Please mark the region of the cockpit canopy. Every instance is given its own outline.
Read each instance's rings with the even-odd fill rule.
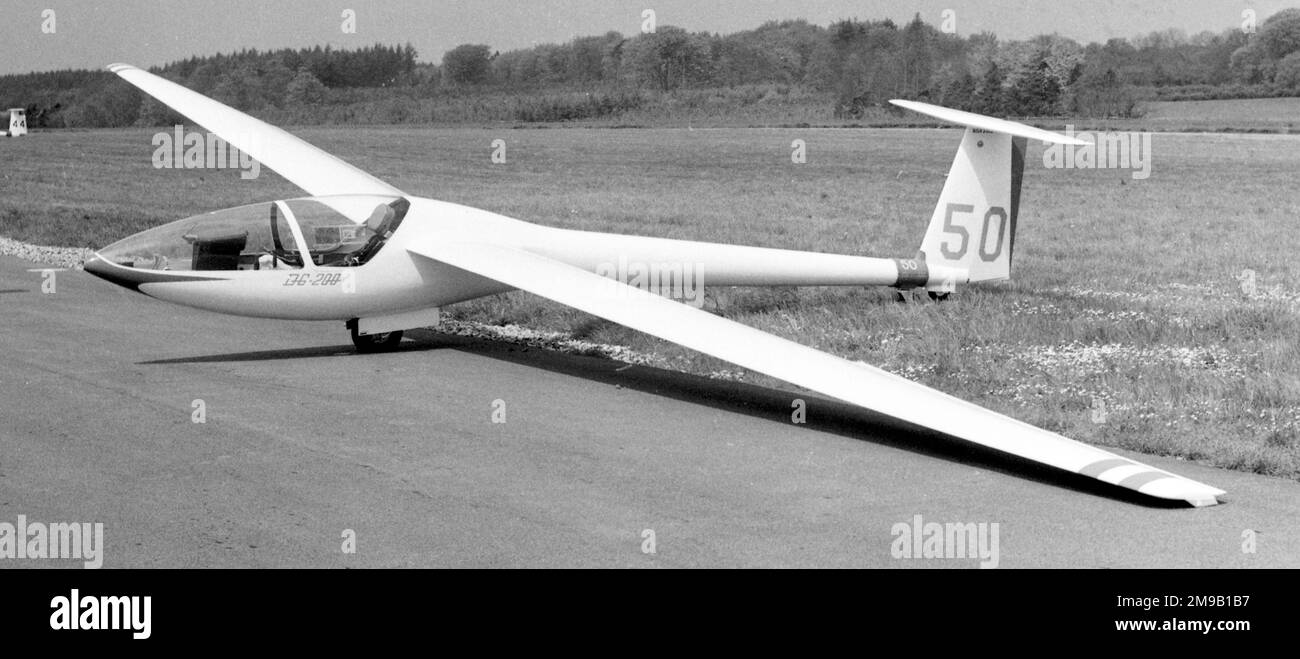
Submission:
[[[301,268],[308,258],[318,267],[353,267],[365,264],[380,250],[405,217],[410,204],[404,198],[364,195],[341,195],[304,198],[256,204],[217,211],[180,220],[133,235],[99,251],[101,257],[119,265],[140,269],[187,271],[287,269]]]

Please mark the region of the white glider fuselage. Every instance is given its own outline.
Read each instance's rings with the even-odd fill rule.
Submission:
[[[439,307],[514,289],[497,282],[424,257],[410,251],[442,242],[467,242],[485,234],[494,236],[494,242],[534,253],[634,286],[659,290],[672,296],[673,290],[702,293],[702,286],[824,286],[828,285],[920,287],[938,291],[966,281],[963,270],[922,264],[914,260],[865,257],[560,229],[529,223],[479,209],[426,198],[410,197],[405,219],[374,258],[357,267],[335,267],[315,264],[309,257],[300,269],[216,270],[167,271],[173,277],[148,277],[149,272],[96,258],[86,268],[96,274],[115,269],[117,279],[135,283],[138,291],[168,302],[234,315],[297,320],[348,320]]]

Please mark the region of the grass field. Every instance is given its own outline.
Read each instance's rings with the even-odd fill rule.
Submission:
[[[1146,113],[1137,125],[1140,129],[1170,131],[1187,130],[1210,131],[1250,131],[1300,133],[1300,98],[1284,98],[1238,99],[1150,102],[1145,105]]]
[[[945,391],[1077,439],[1293,478],[1300,477],[1300,267],[1295,257],[1300,206],[1300,135],[1154,135],[1151,178],[1134,181],[1126,171],[1046,169],[1040,143],[1030,143],[1013,282],[966,287],[944,303],[897,304],[891,291],[856,288],[714,290],[707,307],[742,322],[845,357],[885,367]],[[553,226],[866,255],[914,255],[960,136],[955,130],[894,129],[540,130],[340,128],[297,130],[300,135],[411,193],[458,202]],[[150,130],[39,133],[1,142],[0,235],[38,243],[97,247],[149,226],[207,210],[300,194],[267,169],[258,180],[243,181],[235,171],[154,170]],[[666,367],[774,385],[770,380],[525,294],[513,293],[463,304],[447,311],[453,320],[521,325],[651,354]],[[507,164],[491,164],[491,141],[507,140]],[[807,141],[808,164],[790,162],[793,139]],[[1254,272],[1254,294],[1244,291],[1243,272]]]

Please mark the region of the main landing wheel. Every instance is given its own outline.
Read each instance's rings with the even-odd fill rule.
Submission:
[[[945,292],[941,293],[933,291],[928,291],[929,296],[931,300],[936,301],[941,301],[945,300],[949,297],[949,293]]]
[[[395,350],[400,343],[403,333],[402,331],[397,331],[385,333],[363,335],[359,334],[357,329],[354,325],[351,329],[351,339],[359,353],[375,353]]]

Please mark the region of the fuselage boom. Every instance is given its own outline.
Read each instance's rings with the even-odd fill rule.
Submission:
[[[618,282],[669,294],[701,292],[704,286],[849,286],[940,287],[964,281],[960,272],[937,272],[919,260],[878,258],[562,229],[525,222],[480,209],[424,198],[407,198],[410,204],[404,220],[373,258],[359,266],[322,265],[300,257],[298,268],[270,267],[264,269],[163,271],[138,269],[102,258],[86,265],[88,270],[165,301],[234,315],[299,320],[342,320],[438,307],[511,290],[509,286],[411,253],[407,247],[471,239],[486,233],[502,237],[500,242],[601,275]],[[280,241],[303,236],[296,225]]]

